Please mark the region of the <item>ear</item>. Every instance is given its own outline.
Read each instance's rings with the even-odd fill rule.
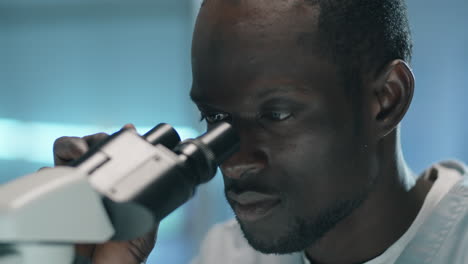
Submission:
[[[378,137],[383,138],[396,128],[406,113],[408,109],[412,99],[414,91],[414,76],[410,68],[407,63],[401,60],[395,60],[386,65],[378,75],[373,86],[372,113],[375,119]]]

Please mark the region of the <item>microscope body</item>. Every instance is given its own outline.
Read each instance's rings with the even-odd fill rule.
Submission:
[[[198,138],[181,142],[176,132],[169,125],[163,124],[157,126],[143,136],[138,135],[134,130],[124,129],[114,134],[93,148],[69,167],[62,166],[45,169],[0,186],[0,264],[66,264],[77,263],[74,254],[74,244],[83,243],[101,243],[111,240],[130,240],[141,236],[151,231],[157,223],[193,196],[198,185],[212,179],[219,164],[237,150],[239,140],[228,123],[222,123]]]
[[[55,167],[57,168],[44,169],[32,174],[27,175],[0,187],[0,243],[0,264],[64,263],[72,263],[74,258],[74,243],[84,242],[89,243],[101,243],[112,238],[114,232],[114,228],[104,206],[101,196],[92,187],[89,183],[86,175],[75,168],[69,167]]]

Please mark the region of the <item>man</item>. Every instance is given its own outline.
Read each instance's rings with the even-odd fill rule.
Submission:
[[[464,165],[456,163],[435,164],[421,178],[414,175],[404,161],[399,140],[399,123],[410,105],[414,88],[414,76],[408,64],[411,58],[411,43],[404,2],[396,0],[206,0],[200,11],[194,34],[192,54],[193,84],[191,95],[209,126],[220,121],[228,121],[237,129],[241,140],[241,149],[222,165],[227,200],[235,212],[237,221],[216,226],[208,235],[194,263],[386,263],[468,263],[468,255],[464,250],[468,243],[464,228],[467,223],[468,187],[463,179]],[[94,256],[110,251],[109,256],[137,256],[126,262],[109,261],[105,257],[95,263],[136,263],[150,252],[149,240],[139,239],[145,247],[131,243],[123,243],[111,249],[112,244],[100,245]],[[80,139],[61,138],[54,146],[57,163],[76,158],[84,152],[91,143],[103,135]]]

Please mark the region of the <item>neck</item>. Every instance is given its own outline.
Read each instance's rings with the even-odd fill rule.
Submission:
[[[362,205],[346,218],[339,223],[314,245],[306,249],[306,255],[316,263],[332,264],[353,263],[361,263],[379,256],[402,236],[411,225],[423,204],[426,195],[430,187],[420,182],[415,183],[415,177],[408,168],[405,162],[400,148],[398,130],[384,139],[378,151],[380,161],[376,185]],[[392,151],[388,151],[389,146],[396,146]]]

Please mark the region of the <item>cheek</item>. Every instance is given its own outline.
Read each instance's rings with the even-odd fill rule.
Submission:
[[[288,138],[278,139],[277,143],[272,145],[273,149],[271,153],[275,153],[271,161],[272,170],[280,171],[282,177],[280,183],[286,193],[298,203],[306,202],[324,206],[342,197],[349,197],[354,193],[361,190],[358,186],[367,184],[368,174],[365,170],[368,157],[362,153],[362,145],[359,138],[354,137],[352,133],[345,130],[328,129],[324,125],[322,128],[304,133],[291,134]]]
[[[290,131],[289,136],[279,137],[271,145],[272,151],[270,152],[275,154],[274,163],[282,164],[294,170],[303,171],[307,172],[314,168],[318,169],[323,168],[329,168],[325,165],[335,164],[346,159],[353,150],[349,142],[352,141],[346,133],[341,133],[334,129],[330,129],[323,126],[319,128],[302,132],[303,131]]]

